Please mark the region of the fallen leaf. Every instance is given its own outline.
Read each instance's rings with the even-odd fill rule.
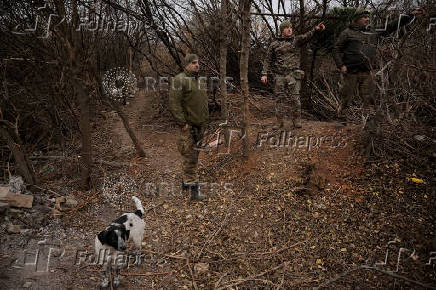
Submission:
[[[323,263],[322,259],[317,259],[316,262],[317,265],[322,265]]]

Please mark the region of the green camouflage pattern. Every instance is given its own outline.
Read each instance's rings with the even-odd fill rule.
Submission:
[[[205,83],[200,83],[197,73],[189,72],[185,70],[185,71],[179,74],[173,78],[170,84],[169,101],[169,108],[176,121],[180,126],[184,126],[186,124],[200,126],[208,121],[209,116],[207,92]]]
[[[300,92],[301,86],[301,81],[304,75],[304,71],[298,70],[284,76],[280,75],[276,75],[275,78],[274,93],[276,97],[276,105],[275,109],[277,118],[286,120],[290,120],[299,119],[301,114]]]
[[[285,75],[289,73],[294,70],[300,70],[300,47],[311,39],[316,29],[312,29],[306,33],[299,35],[295,37],[283,38],[278,38],[271,43],[267,51],[263,64],[262,75],[266,75],[270,74],[275,75]]]
[[[198,183],[199,181],[197,169],[198,165],[199,150],[196,149],[196,146],[203,137],[204,131],[204,126],[196,127],[198,126],[194,126],[185,131],[180,128],[180,133],[178,143],[177,142],[178,149],[182,157],[183,169],[183,181],[185,184],[192,183]]]
[[[272,42],[269,47],[263,63],[262,75],[272,74],[275,80],[274,87],[274,92],[276,99],[275,109],[278,122],[283,124],[283,120],[299,120],[301,116],[301,108],[300,97],[301,81],[304,76],[304,71],[300,70],[300,47],[312,38],[315,29],[303,34],[294,37],[284,38],[279,38]]]

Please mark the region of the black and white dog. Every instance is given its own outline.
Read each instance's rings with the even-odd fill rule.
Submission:
[[[100,286],[102,288],[108,287],[110,282],[109,280],[111,269],[111,264],[114,262],[116,273],[113,283],[113,287],[116,288],[120,285],[120,270],[124,260],[124,252],[126,249],[127,243],[130,239],[133,241],[140,255],[142,241],[145,228],[145,223],[142,218],[144,211],[141,202],[137,197],[133,196],[132,199],[134,200],[137,210],[133,213],[125,213],[115,220],[104,230],[97,235],[95,239],[95,249],[96,257],[98,257],[98,263],[103,265],[105,273],[105,277]]]

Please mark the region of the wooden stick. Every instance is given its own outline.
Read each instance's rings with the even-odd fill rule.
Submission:
[[[291,261],[287,261],[275,267],[261,273],[254,275],[248,277],[244,279],[236,280],[236,282],[231,284],[228,284],[219,288],[218,289],[218,290],[231,288],[235,286],[239,285],[248,281],[250,281],[258,278],[263,276],[268,273],[273,272],[283,267],[286,267],[290,262]]]
[[[128,273],[120,272],[120,275],[127,276],[141,276],[145,277],[150,276],[165,275],[174,273],[176,271],[172,270],[174,271],[164,272],[155,272],[137,273]],[[88,270],[88,272],[104,272],[104,270],[96,270],[90,269],[92,270]]]
[[[275,16],[290,17],[288,16],[296,17],[300,17],[300,15],[298,14],[285,14],[281,13],[277,14],[267,13],[262,13],[254,12],[249,14],[253,15],[268,16]],[[304,16],[307,18],[319,19],[323,18],[322,16],[314,15],[312,16]],[[340,17],[330,16],[324,16],[324,19],[340,19]]]
[[[121,272],[120,274],[124,276],[139,276],[144,277],[153,276],[166,275],[174,273],[174,269],[173,271],[165,272],[156,272],[138,273],[125,273]]]
[[[95,191],[97,192],[80,205],[74,208],[67,212],[65,213],[67,214],[71,214],[86,206],[87,205],[94,199],[98,196],[99,191]]]
[[[385,271],[372,266],[364,265],[362,265],[361,268],[365,269],[372,270],[385,274],[391,276],[395,278],[401,279],[413,284],[420,286],[427,289],[436,289],[436,287],[429,285],[424,284],[418,281],[413,280],[408,278],[394,273],[390,271]]]

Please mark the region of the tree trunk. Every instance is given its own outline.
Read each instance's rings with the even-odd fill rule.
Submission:
[[[81,150],[81,157],[79,160],[79,164],[81,175],[81,184],[82,188],[86,190],[90,189],[91,183],[92,157],[91,129],[90,126],[90,99],[88,95],[82,87],[80,82],[76,80],[75,85],[78,96],[78,100],[80,113],[80,120],[79,124],[80,128],[82,145]]]
[[[18,168],[18,173],[23,176],[27,184],[33,185],[36,184],[36,179],[29,160],[27,156],[23,151],[21,145],[20,139],[14,130],[8,130],[0,126],[0,133],[7,142],[8,146],[12,153],[15,161]]]
[[[220,84],[221,100],[222,118],[228,121],[227,91],[226,78],[227,70],[226,66],[227,62],[227,52],[228,40],[227,36],[228,32],[228,0],[221,0],[221,23],[220,36]]]
[[[300,94],[302,106],[310,111],[311,111],[311,105],[310,94],[307,83],[307,72],[302,81]],[[310,68],[309,69],[308,59],[307,46],[305,43],[300,49],[300,63],[302,71],[308,72]],[[304,0],[299,0],[300,8],[300,14],[299,25],[300,33],[304,33],[305,23],[305,9],[304,4],[305,6]]]
[[[242,37],[241,44],[240,67],[240,77],[241,85],[243,96],[243,106],[242,110],[243,118],[242,123],[243,145],[243,157],[248,158],[249,147],[248,128],[248,119],[249,115],[248,100],[249,95],[248,72],[248,66],[250,43],[250,14],[251,0],[243,0],[239,3],[242,7],[241,14],[242,12]]]
[[[134,132],[131,128],[129,124],[127,116],[124,113],[117,102],[115,101],[111,101],[112,106],[116,111],[120,117],[126,130],[128,133],[136,149],[137,153],[140,157],[145,157],[146,155],[143,149]]]

